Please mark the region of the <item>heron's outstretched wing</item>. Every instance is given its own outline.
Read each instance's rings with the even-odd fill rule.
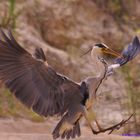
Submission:
[[[10,31],[9,32],[9,36],[7,36],[2,30],[1,32],[3,39],[0,39],[0,78],[4,83],[17,98],[24,104],[28,107],[33,109],[36,112],[41,115],[46,116],[51,116],[56,114],[59,115],[64,113],[69,108],[70,104],[75,104],[73,103],[78,102],[80,103],[82,99],[83,98],[81,93],[80,92],[80,86],[74,82],[63,76],[55,72],[49,65],[45,64],[46,57],[45,56],[43,52],[42,54],[42,50],[37,50],[35,55],[36,59],[29,53],[18,44],[12,35]],[[40,59],[44,60],[45,61],[40,61]]]
[[[140,53],[140,43],[138,37],[136,36],[133,40],[131,44],[129,44],[127,48],[126,48],[122,51],[122,55],[123,57],[115,59],[115,61],[113,61],[117,64],[121,64],[119,65],[121,66],[125,64],[129,61],[133,59],[135,57]]]

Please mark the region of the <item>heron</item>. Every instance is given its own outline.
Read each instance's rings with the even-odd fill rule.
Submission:
[[[99,72],[96,76],[87,77],[87,78],[78,83],[63,75],[56,72],[55,69],[50,66],[47,61],[46,56],[42,48],[36,48],[34,54],[31,54],[20,45],[13,36],[11,31],[9,30],[7,35],[1,28],[0,51],[0,79],[15,97],[27,107],[35,112],[40,115],[45,117],[52,116],[60,116],[61,118],[52,133],[54,139],[59,138],[59,137],[68,139],[77,137],[81,136],[80,123],[81,118],[85,118],[88,125],[91,129],[93,134],[96,134],[104,132],[109,131],[111,132],[125,124],[131,117],[131,116],[127,119],[122,121],[117,124],[107,128],[103,129],[98,122],[92,108],[95,100],[97,91],[108,73],[117,67],[123,65],[134,58],[138,53],[140,49],[140,44],[138,38],[136,37],[131,45],[129,45],[127,49],[120,54],[101,43],[92,45],[91,50],[90,49],[92,60],[97,63],[97,65]],[[107,62],[105,60],[101,55],[101,53],[107,53],[113,55],[117,57],[112,65],[108,66]],[[92,125],[91,121],[95,121],[98,129],[97,131]]]

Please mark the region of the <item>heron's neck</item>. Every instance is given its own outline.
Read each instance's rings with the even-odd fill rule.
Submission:
[[[101,54],[100,50],[97,48],[93,48],[91,54],[92,59],[94,66],[95,71],[98,77],[103,77],[105,73],[105,69],[103,64],[99,59],[99,57],[102,57]]]

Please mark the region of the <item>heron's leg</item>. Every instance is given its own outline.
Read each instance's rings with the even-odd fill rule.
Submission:
[[[131,118],[134,114],[133,114],[126,119],[127,120],[122,120],[122,121],[110,127],[106,128],[105,129],[100,126],[96,118],[94,111],[93,112],[92,108],[89,108],[87,111],[85,108],[85,111],[86,115],[84,115],[88,123],[88,124],[92,130],[93,134],[103,133],[107,131],[111,131],[108,133],[111,134],[114,130],[118,129],[117,130],[119,129],[127,123]],[[99,130],[100,131],[96,131],[94,130],[92,124],[91,126],[91,122],[94,120]]]
[[[108,133],[111,134],[114,130],[118,129],[117,130],[119,129],[126,124],[127,124],[127,123],[131,118],[134,114],[130,115],[126,120],[123,120],[117,124],[107,128],[103,129],[102,129],[98,123],[99,122],[96,122],[97,126],[99,125],[98,129],[99,127],[99,131],[95,132],[98,134],[99,133],[103,133],[107,131],[111,131]],[[100,128],[101,128],[101,129],[100,130]]]
[[[94,111],[93,112],[93,107],[91,106],[90,105],[87,109],[87,115],[88,119],[92,122],[92,121],[96,121],[95,122],[99,130],[103,130],[99,123],[98,122],[96,118],[96,115]]]
[[[96,118],[95,121],[95,122],[99,130],[102,131],[103,129],[98,122]]]
[[[95,130],[94,129],[91,123],[92,120],[91,119],[89,115],[89,114],[88,110],[84,107],[83,111],[83,115],[85,118],[87,122],[93,133],[93,134],[97,134],[99,133]]]
[[[91,107],[88,111],[88,117],[90,120],[91,121],[95,121],[96,124],[99,130],[102,131],[103,129],[100,125],[96,118],[96,115],[92,108]]]

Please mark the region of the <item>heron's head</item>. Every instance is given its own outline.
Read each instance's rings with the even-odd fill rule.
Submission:
[[[107,54],[117,57],[122,57],[120,56],[122,55],[117,52],[113,50],[106,45],[102,43],[96,43],[98,44],[91,45],[89,50],[88,51],[84,53],[84,55],[90,52],[92,52],[90,53],[94,55],[95,54],[102,55],[103,53],[103,55]]]
[[[95,44],[92,48],[92,50],[94,50],[98,51],[103,54],[107,54],[112,55],[116,57],[122,57],[120,56],[122,55],[117,52],[113,50],[106,45],[102,43],[97,43],[99,44]]]

